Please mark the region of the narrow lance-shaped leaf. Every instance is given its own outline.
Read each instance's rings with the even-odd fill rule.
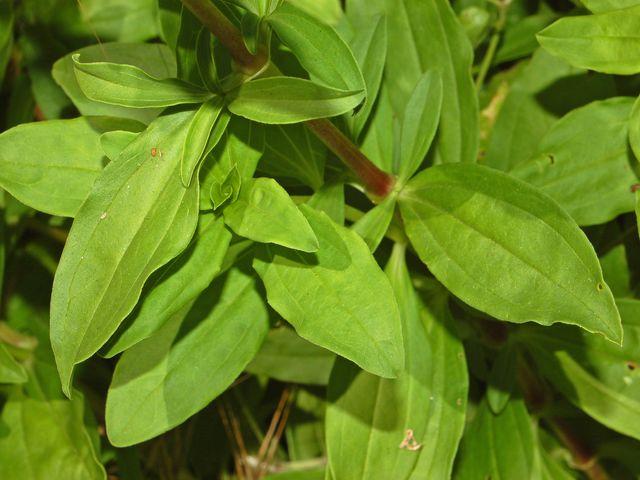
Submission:
[[[101,134],[113,130],[124,130],[139,131],[145,126],[135,121],[103,117],[83,117],[69,120],[55,120],[19,125],[2,133],[0,137],[0,186],[5,189],[26,205],[49,214],[74,217],[89,193],[96,179],[102,171],[106,163],[100,141]]]
[[[617,97],[593,103],[572,111],[553,125],[540,142],[537,157],[518,166],[511,173],[515,176],[534,185],[557,201],[574,219],[580,225],[592,225],[606,223],[622,213],[634,211],[634,199],[630,187],[638,180],[631,167],[633,159],[628,146],[628,125],[633,99],[625,97]]]
[[[183,184],[186,188],[190,186],[194,172],[205,154],[212,132],[224,105],[223,97],[215,96],[201,105],[194,116],[185,139],[182,153],[181,164],[181,176]],[[219,131],[214,143],[210,147],[212,150],[222,135],[223,131]]]
[[[245,83],[231,94],[233,98],[228,106],[229,110],[235,114],[261,123],[274,124],[286,124],[302,122],[308,120],[335,116],[348,112],[357,106],[364,97],[364,90],[340,90],[320,85],[304,79],[291,77],[270,77]]]
[[[197,184],[186,190],[180,180],[180,153],[193,112],[183,111],[158,118],[126,148],[117,160],[109,165],[98,179],[91,193],[76,217],[55,275],[51,304],[51,340],[64,392],[70,396],[73,366],[91,356],[106,342],[136,303],[144,283],[151,273],[174,257],[186,247],[196,227],[198,208],[198,191]]]
[[[90,99],[109,104],[135,108],[162,107],[184,104],[199,103],[206,101],[214,95],[207,91],[177,79],[158,79],[149,75],[136,66],[103,62],[81,63],[79,53],[73,56],[76,79],[84,94]]]
[[[256,288],[255,276],[234,268],[229,274],[217,280],[200,296],[191,309],[177,315],[153,336],[124,353],[117,365],[107,398],[106,413],[107,432],[111,443],[117,446],[125,446],[141,442],[167,431],[199,411],[230,386],[258,350],[269,328],[267,308]]]
[[[236,234],[258,242],[279,244],[286,247],[307,252],[314,252],[318,250],[318,241],[308,222],[284,189],[274,179],[266,178],[257,178],[244,183],[241,187],[238,198],[224,209],[224,221]]]
[[[349,91],[357,91],[366,89],[363,77],[358,64],[348,46],[333,28],[289,3],[285,3],[273,13],[267,17],[267,21],[272,27],[284,44],[292,50],[313,81],[337,89]]]
[[[387,232],[392,220],[396,205],[397,199],[397,195],[390,195],[381,203],[370,210],[353,224],[352,229],[364,239],[372,252],[375,251]]]
[[[351,360],[372,373],[387,377],[394,377],[400,372],[403,364],[402,334],[397,305],[388,281],[372,256],[363,240],[355,233],[331,221],[326,215],[302,204],[301,210],[314,231],[320,246],[316,253],[310,254],[288,250],[282,247],[266,246],[264,255],[255,259],[254,266],[266,287],[268,302],[282,317],[292,324],[300,336]]]
[[[404,330],[405,368],[397,379],[384,379],[363,371],[344,359],[337,358],[329,383],[326,428],[329,467],[333,478],[395,478],[400,479],[449,478],[458,444],[464,428],[468,380],[461,341],[451,331],[451,320],[447,311],[447,296],[441,287],[423,304],[413,287],[405,262],[404,246],[396,244],[386,269],[399,305]]]
[[[219,273],[231,239],[231,234],[225,227],[221,218],[217,218],[207,213],[201,220],[197,233],[186,250],[173,260],[156,271],[145,284],[140,300],[133,311],[121,326],[121,331],[112,336],[104,356],[112,357],[151,335],[156,331],[172,316],[207,288],[215,276]]]
[[[628,75],[640,72],[640,5],[636,5],[629,8],[597,14],[561,18],[545,29],[538,33],[537,38],[544,49],[575,66],[605,73]]]
[[[490,168],[472,165],[442,165],[425,170],[409,182],[398,198],[407,234],[421,259],[431,271],[451,292],[470,305],[499,319],[519,323],[531,321],[546,325],[558,322],[576,324],[589,331],[600,333],[618,344],[623,340],[621,322],[611,291],[604,281],[598,260],[591,244],[569,215],[550,198],[532,186]]]

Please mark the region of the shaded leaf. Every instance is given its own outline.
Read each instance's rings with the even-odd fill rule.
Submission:
[[[27,374],[23,366],[13,358],[11,354],[4,345],[0,342],[0,383],[23,383],[27,381]]]

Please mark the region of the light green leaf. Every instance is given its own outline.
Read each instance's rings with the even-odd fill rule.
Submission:
[[[271,124],[284,124],[297,123],[314,119],[336,116],[347,112],[358,106],[364,97],[364,90],[345,91],[323,86],[304,79],[289,77],[270,77],[251,81],[246,83],[230,94],[233,98],[228,106],[229,110],[235,114],[257,122]]]
[[[245,370],[251,373],[265,375],[283,382],[306,384],[327,385],[332,367],[336,356],[331,352],[306,341],[289,328],[282,328],[271,330],[267,336],[263,344],[253,360],[247,366]]]
[[[453,478],[457,480],[474,480],[487,478],[496,479],[540,479],[542,467],[535,426],[527,411],[523,399],[511,399],[500,415],[493,415],[485,400],[480,404],[463,438]]]
[[[116,159],[128,145],[134,141],[138,135],[138,133],[121,130],[113,130],[115,131],[106,132],[100,136],[100,144],[104,153],[108,159],[112,161]]]
[[[334,223],[323,213],[302,204],[301,210],[314,231],[319,243],[319,251],[310,255],[274,246],[265,246],[266,256],[254,260],[254,267],[261,277],[266,288],[269,304],[284,318],[293,325],[300,336],[351,360],[372,373],[387,377],[394,377],[400,372],[403,362],[402,333],[398,311],[389,283],[364,242],[356,233]]]
[[[361,478],[434,479],[449,478],[458,444],[464,428],[468,378],[461,341],[451,332],[451,320],[447,311],[447,297],[440,292],[422,303],[414,289],[404,260],[404,247],[396,244],[386,270],[399,305],[404,329],[405,369],[396,380],[384,379],[363,371],[344,359],[337,358],[329,383],[326,428],[329,465],[333,478]]]
[[[631,282],[631,276],[625,246],[621,244],[615,247],[599,258],[605,280],[610,287],[615,298],[633,297],[634,296],[630,288]]]
[[[544,49],[575,66],[605,73],[628,75],[640,72],[640,5],[636,5],[629,8],[591,15],[565,17],[558,20],[537,34],[538,40]]]
[[[510,399],[513,390],[515,386],[517,362],[518,361],[516,349],[511,345],[507,345],[496,354],[488,379],[486,396],[489,407],[494,414],[499,415],[506,406]]]
[[[239,194],[242,184],[242,180],[236,166],[234,166],[229,172],[222,182],[215,180],[211,183],[209,192],[210,202],[212,204],[214,211],[218,209],[230,199],[230,202],[235,202]]]
[[[625,335],[622,346],[617,346],[598,338],[567,327],[555,327],[550,331],[538,329],[529,331],[525,338],[536,364],[550,383],[573,403],[591,417],[613,430],[640,440],[640,301],[633,299],[618,299],[617,304],[622,318]]]
[[[395,115],[401,118],[419,80],[428,69],[440,72],[443,86],[443,100],[441,121],[435,146],[438,162],[476,162],[478,139],[478,112],[476,91],[470,74],[473,57],[471,45],[448,0],[347,0],[347,10],[355,16],[364,16],[378,13],[387,14],[388,39],[385,82],[389,88],[389,93]]]
[[[301,10],[330,25],[334,26],[339,23],[339,22],[343,16],[342,8],[339,0],[287,0],[287,2],[292,4]]]
[[[318,241],[311,227],[287,193],[273,178],[256,178],[242,184],[238,198],[223,210],[225,223],[238,235],[261,243],[271,243],[306,252],[314,252],[318,250]]]
[[[176,63],[173,53],[166,45],[158,43],[153,44],[104,43],[99,45],[93,45],[80,49],[65,56],[55,63],[51,72],[54,79],[62,88],[78,109],[82,115],[105,115],[118,117],[131,118],[148,124],[161,113],[161,108],[130,108],[102,103],[91,100],[83,93],[76,79],[74,64],[72,57],[76,53],[81,55],[84,62],[110,62],[131,65],[138,67],[154,78],[171,78],[176,76]]]
[[[185,251],[173,260],[155,272],[145,284],[141,297],[134,310],[120,327],[120,331],[114,335],[108,345],[104,356],[112,357],[153,334],[175,314],[203,291],[220,271],[223,259],[227,251],[231,237],[221,218],[216,218],[209,214],[201,217],[198,231]]]
[[[274,126],[265,126],[265,152],[259,166],[259,170],[272,175],[294,178],[317,191],[323,183],[326,150],[322,143],[302,125],[276,125]]]
[[[400,153],[399,176],[402,181],[409,179],[419,168],[430,147],[439,123],[443,92],[442,82],[438,73],[430,70],[420,78],[410,98],[402,120],[400,143]]]
[[[361,151],[374,163],[383,170],[387,172],[392,172],[397,171],[397,165],[399,162],[399,143],[395,140],[400,137],[400,122],[398,117],[394,114],[388,93],[388,89],[383,82],[377,101],[376,107],[373,113],[368,127],[365,132],[361,145]]]
[[[366,86],[358,64],[353,54],[347,45],[333,28],[320,21],[289,3],[285,3],[266,19],[284,44],[291,49],[314,82],[345,91],[366,91]]]
[[[307,205],[325,213],[332,220],[339,225],[344,225],[345,221],[345,201],[344,184],[340,182],[328,183],[323,185],[307,200]]]
[[[0,342],[0,383],[23,383],[27,381],[27,374],[23,366],[13,358],[11,354],[4,345]]]
[[[64,391],[69,396],[73,366],[91,356],[104,344],[136,304],[144,283],[151,273],[172,259],[186,247],[196,227],[198,208],[198,183],[187,189],[183,187],[179,175],[181,149],[194,111],[183,111],[158,118],[125,149],[117,160],[109,165],[98,179],[87,200],[77,214],[55,275],[51,304],[51,339]]]
[[[435,276],[455,295],[470,305],[500,320],[518,323],[531,321],[546,325],[558,322],[578,325],[591,332],[596,332],[619,344],[622,340],[622,329],[618,312],[611,292],[603,279],[601,269],[593,248],[584,234],[566,212],[547,196],[535,188],[505,174],[486,167],[466,165],[442,165],[425,170],[409,182],[398,198],[407,234],[421,259]]]
[[[359,234],[365,241],[372,253],[374,252],[384,237],[391,223],[395,209],[397,198],[395,194],[387,197],[381,203],[370,210],[353,224],[352,230]]]
[[[76,79],[82,91],[88,98],[99,102],[134,108],[163,107],[182,104],[199,103],[206,101],[214,95],[207,91],[177,79],[164,79],[154,78],[136,66],[104,62],[80,62],[80,54],[72,54],[75,71]]]
[[[613,10],[617,10],[630,7],[635,6],[639,4],[638,0],[581,0],[581,4],[589,10],[594,13],[606,12]]]
[[[628,126],[629,134],[629,142],[630,144],[636,159],[640,161],[640,95],[636,100],[634,104],[631,112]]]
[[[224,130],[218,131],[216,137],[211,145],[209,141],[212,136],[212,132],[222,111],[224,104],[222,97],[216,96],[201,105],[194,116],[184,143],[181,160],[181,176],[183,184],[186,188],[190,186],[194,172],[206,153],[206,148],[213,149],[220,138]]]
[[[238,269],[233,269],[203,293],[192,307],[177,315],[153,336],[124,353],[117,365],[107,398],[106,415],[107,432],[111,443],[117,446],[132,445],[156,436],[176,426],[203,408],[231,385],[258,350],[269,328],[267,308],[256,288],[255,277]]]
[[[95,36],[103,40],[115,40],[123,42],[141,42],[159,36],[158,26],[156,21],[156,0],[81,0],[81,5],[79,9],[82,19],[92,30]]]
[[[131,120],[102,117],[81,117],[69,120],[55,120],[19,125],[0,134],[0,186],[5,189],[26,205],[49,214],[74,217],[89,193],[95,180],[100,174],[106,163],[100,141],[100,135],[107,131],[127,129],[137,132],[144,126]]]
[[[537,157],[520,165],[511,171],[513,175],[532,184],[550,196],[571,215],[579,225],[592,225],[605,223],[622,213],[633,212],[634,200],[630,187],[638,180],[631,167],[632,158],[628,146],[628,125],[633,99],[626,97],[617,97],[593,103],[573,111],[554,124],[540,142]]]
[[[52,400],[28,398],[16,390],[9,397],[4,405],[0,419],[4,433],[0,437],[0,477],[4,480],[40,480],[51,479],[53,474],[57,477],[72,480],[106,480],[106,473],[95,452],[89,435],[84,425],[84,399],[78,391],[72,400]]]

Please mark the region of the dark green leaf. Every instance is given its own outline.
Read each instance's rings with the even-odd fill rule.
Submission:
[[[186,247],[196,227],[198,207],[198,192],[197,183],[188,189],[184,188],[180,179],[180,156],[185,136],[194,112],[185,111],[158,118],[124,150],[118,159],[107,167],[97,181],[89,197],[77,215],[61,258],[54,282],[51,305],[51,338],[64,391],[69,394],[74,365],[93,355],[110,337],[138,300],[143,284],[152,272],[172,259]]]
[[[499,415],[506,406],[510,399],[514,388],[516,379],[517,355],[515,348],[511,345],[506,345],[495,357],[494,362],[488,380],[486,396],[489,407],[494,414]]]
[[[618,312],[612,295],[602,276],[602,272],[593,248],[584,234],[564,210],[537,189],[498,171],[484,167],[465,165],[447,165],[428,168],[407,184],[399,199],[407,234],[420,257],[436,277],[454,294],[470,305],[499,319],[518,323],[531,321],[546,325],[558,322],[576,324],[591,332],[599,332],[618,344],[622,339],[622,329]]]
[[[256,258],[254,265],[265,285],[269,304],[284,318],[293,325],[300,336],[351,360],[372,373],[387,377],[394,377],[400,372],[403,363],[402,332],[397,308],[390,285],[364,242],[356,233],[334,223],[323,213],[302,204],[301,209],[315,233],[319,243],[319,251],[313,254],[305,254],[267,245],[265,258]]]

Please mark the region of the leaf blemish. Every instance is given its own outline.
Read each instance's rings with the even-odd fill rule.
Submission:
[[[411,429],[407,429],[405,433],[405,437],[399,446],[400,449],[406,449],[411,451],[415,451],[419,450],[422,446],[422,444],[417,442],[414,436],[414,431]]]
[[[630,190],[633,194],[634,193],[639,190],[640,190],[640,183],[636,183],[631,185]]]
[[[596,285],[597,290],[599,291],[603,291],[604,289],[604,284],[602,282],[598,282]]]
[[[107,217],[107,213],[106,211],[102,213],[100,217],[101,220],[103,220]]]
[[[155,147],[154,146],[151,150],[151,156],[154,157],[157,155],[157,148]]]
[[[637,370],[640,365],[637,362],[631,361],[627,361],[626,364],[627,369],[631,371]]]

